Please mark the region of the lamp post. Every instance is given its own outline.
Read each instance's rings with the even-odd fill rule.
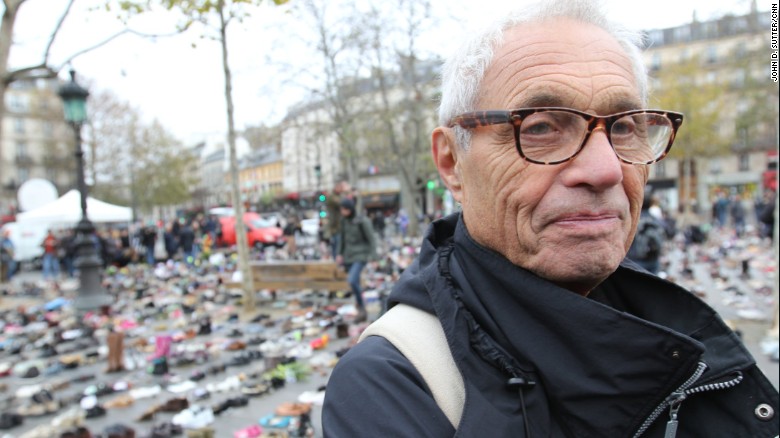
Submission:
[[[86,101],[89,94],[87,90],[81,87],[75,80],[75,70],[70,70],[71,81],[62,85],[57,92],[64,102],[64,119],[72,127],[75,137],[75,156],[77,160],[77,181],[81,204],[81,219],[76,227],[75,250],[76,257],[74,264],[80,271],[80,287],[74,305],[77,310],[82,312],[90,310],[94,310],[111,303],[111,299],[101,285],[100,270],[103,264],[97,252],[95,228],[87,215],[87,190],[84,167],[84,156],[82,145],[81,129],[86,119]]]

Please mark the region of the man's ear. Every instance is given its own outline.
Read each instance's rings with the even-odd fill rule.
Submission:
[[[438,170],[440,177],[452,194],[454,199],[458,202],[462,202],[462,184],[460,168],[458,164],[459,153],[464,153],[457,146],[454,135],[454,130],[450,128],[438,127],[433,132],[431,145],[433,160]]]

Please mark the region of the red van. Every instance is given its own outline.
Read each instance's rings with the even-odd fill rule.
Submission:
[[[251,212],[244,213],[244,222],[247,233],[248,245],[260,249],[272,246],[281,248],[285,245],[286,241],[281,228],[277,227],[275,222],[262,218],[259,214]],[[221,227],[221,236],[218,240],[217,244],[221,246],[231,246],[236,244],[235,221],[234,215],[222,216],[218,217]]]

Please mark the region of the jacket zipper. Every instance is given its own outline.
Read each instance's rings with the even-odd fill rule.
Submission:
[[[743,380],[743,375],[739,372],[735,377],[727,381],[706,384],[692,388],[686,389],[683,396],[673,402],[670,406],[670,419],[667,423],[665,438],[675,438],[678,426],[677,413],[683,400],[692,394],[709,391],[727,389],[735,386]]]
[[[727,381],[706,384],[691,388],[691,387],[701,376],[708,367],[705,363],[699,362],[696,370],[692,376],[681,385],[678,389],[674,391],[658,406],[644,422],[633,438],[641,436],[660,415],[668,408],[670,417],[665,430],[664,438],[675,438],[678,426],[678,412],[682,403],[689,395],[709,391],[727,389],[735,386],[743,380],[743,376],[740,372],[733,378]]]

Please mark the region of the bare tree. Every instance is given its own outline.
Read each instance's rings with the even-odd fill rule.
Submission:
[[[40,58],[41,62],[13,69],[9,69],[8,63],[14,42],[14,34],[18,13],[27,0],[2,0],[4,8],[0,25],[0,120],[2,120],[5,113],[5,95],[7,87],[15,81],[30,80],[40,78],[55,78],[63,67],[82,55],[105,45],[122,35],[131,34],[146,38],[156,38],[175,35],[179,31],[168,34],[148,34],[136,31],[126,26],[114,34],[87,47],[82,48],[64,58],[60,63],[55,65],[51,61],[51,50],[63,24],[69,15],[76,0],[69,0],[51,32],[44,50]],[[2,138],[2,123],[0,123],[0,138]],[[0,161],[2,152],[0,148]]]
[[[706,74],[701,67],[704,63],[700,57],[694,56],[677,64],[666,67],[656,73],[660,86],[652,98],[653,104],[663,108],[672,108],[685,114],[685,119],[676,139],[670,155],[681,160],[683,168],[681,184],[681,198],[684,210],[682,225],[686,224],[692,213],[691,201],[694,197],[695,191],[692,185],[697,158],[717,156],[726,153],[730,142],[720,134],[719,114],[724,110],[723,101],[723,90],[716,83],[707,81]]]
[[[309,128],[314,130],[313,139],[326,139],[334,134],[338,142],[339,162],[343,175],[355,187],[358,180],[359,138],[357,131],[357,120],[370,106],[370,101],[364,91],[365,81],[360,80],[361,75],[365,78],[368,70],[365,58],[366,42],[354,20],[359,15],[351,4],[321,0],[305,0],[296,4],[296,14],[309,30],[313,30],[311,34],[301,36],[311,38],[309,46],[316,48],[311,64],[304,67],[310,71],[316,71],[318,76],[310,92],[314,100],[324,103],[320,108],[327,113],[327,120],[309,124]],[[344,11],[354,11],[345,15]]]
[[[423,55],[417,44],[421,33],[431,25],[430,6],[427,1],[398,0],[381,4],[374,4],[365,17],[364,22],[366,26],[364,34],[369,40],[372,65],[371,71],[380,97],[375,111],[371,113],[366,127],[374,127],[374,132],[367,132],[369,151],[377,160],[397,173],[401,184],[401,204],[410,214],[409,232],[415,236],[419,231],[418,215],[422,202],[421,197],[427,178],[434,170],[430,155],[428,135],[435,124],[435,104],[433,96],[438,62],[434,62],[431,54]]]
[[[191,176],[186,170],[195,158],[182,149],[182,145],[156,121],[150,124],[143,122],[139,111],[109,92],[93,93],[92,99],[89,138],[93,178],[95,182],[92,192],[97,196],[110,202],[130,204],[136,217],[139,209],[148,213],[156,207],[185,202],[190,196]]]
[[[242,284],[245,295],[243,300],[244,308],[248,311],[255,308],[255,296],[252,275],[249,264],[249,251],[244,220],[244,208],[240,193],[236,144],[236,135],[234,112],[232,77],[229,63],[228,49],[229,47],[227,29],[232,22],[243,19],[249,14],[248,7],[260,4],[263,0],[210,0],[202,1],[180,0],[159,0],[160,5],[170,10],[179,10],[185,19],[179,29],[185,30],[195,23],[201,24],[206,30],[206,37],[216,40],[221,46],[227,116],[227,139],[229,154],[229,168],[232,203],[236,220],[237,245],[239,260],[238,264],[242,277]],[[148,11],[151,2],[143,0],[124,1],[122,7],[127,11],[138,13]],[[272,0],[275,5],[285,4],[288,0]]]
[[[437,73],[431,55],[417,47],[421,33],[433,26],[428,1],[400,0],[362,4],[307,0],[298,3],[297,16],[311,34],[302,33],[302,38],[310,37],[308,46],[314,49],[313,63],[306,67],[308,72],[317,71],[319,76],[308,84],[312,98],[311,108],[327,114],[327,120],[307,120],[305,128],[312,132],[313,141],[326,141],[334,136],[338,141],[339,161],[343,174],[356,187],[362,165],[380,163],[381,173],[397,175],[401,184],[402,206],[410,212],[410,232],[417,233],[423,183],[433,169],[430,161],[427,136],[434,123],[435,107],[433,87]]]

